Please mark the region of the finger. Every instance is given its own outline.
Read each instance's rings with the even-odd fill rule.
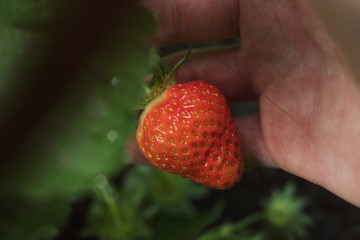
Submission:
[[[164,46],[189,41],[204,41],[217,40],[238,37],[239,35],[239,0],[204,0],[200,1],[188,0],[141,0],[141,4],[153,12],[158,19],[159,23],[159,28],[152,40],[155,46]]]
[[[178,82],[186,82],[196,80],[201,80],[209,82],[215,86],[225,95],[226,99],[230,102],[252,100],[257,99],[257,95],[249,79],[248,69],[249,69],[240,51],[240,46],[232,46],[230,47],[226,47],[198,50],[194,50],[187,61],[181,66],[176,77]],[[176,62],[185,55],[185,52],[179,52],[165,58],[166,63],[170,61]]]
[[[130,140],[128,147],[129,152],[130,154],[129,163],[140,165],[152,166],[152,165],[149,160],[147,160],[141,151],[136,140],[135,135],[134,138]]]
[[[240,139],[242,152],[247,166],[256,166],[277,167],[276,163],[274,162],[269,153],[263,139],[260,122],[260,118],[259,114],[251,114],[251,115],[239,117],[234,119],[237,129],[238,134]]]

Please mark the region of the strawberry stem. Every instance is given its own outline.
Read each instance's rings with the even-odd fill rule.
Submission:
[[[182,65],[188,58],[191,52],[191,46],[188,50],[186,55],[173,67],[170,73],[170,74],[167,75],[167,77],[166,82],[167,80],[166,86],[168,86],[171,80],[174,79],[176,74],[178,70]]]
[[[148,104],[154,99],[165,91],[173,80],[175,80],[175,76],[178,70],[182,65],[189,57],[191,52],[191,47],[190,45],[189,49],[184,57],[173,67],[167,70],[165,64],[162,60],[163,59],[159,58],[156,71],[154,73],[153,78],[154,86],[149,90],[151,91],[146,91],[147,95],[141,100],[140,105],[138,108],[139,110],[143,110],[146,106]]]

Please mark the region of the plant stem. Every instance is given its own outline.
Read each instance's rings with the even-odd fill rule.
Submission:
[[[184,58],[181,59],[174,67],[168,76],[169,80],[167,81],[169,81],[173,78],[174,78],[175,75],[178,70],[185,61],[187,61],[188,57],[190,56],[191,50],[191,46],[190,46]]]
[[[106,204],[108,207],[111,215],[114,221],[114,224],[115,230],[118,234],[120,239],[127,239],[127,232],[125,228],[122,220],[117,207],[116,202],[113,196],[110,195],[108,191],[107,191],[103,188],[99,188],[102,195]]]
[[[259,211],[254,213],[253,213],[246,217],[242,219],[238,222],[234,224],[233,228],[237,231],[241,230],[258,221],[262,219],[265,215],[263,211]]]
[[[200,236],[197,240],[212,240],[218,238],[224,237],[228,239],[237,239],[236,234],[239,233],[250,225],[264,218],[265,214],[262,210],[258,212],[252,213],[252,214],[248,216],[233,224],[229,224],[226,228],[222,228],[222,226],[216,227],[212,229],[211,229]]]
[[[159,69],[161,70],[161,76],[155,75],[152,77],[157,79],[156,80],[155,82],[160,84],[155,84],[151,89],[150,91],[146,90],[147,94],[141,101],[139,106],[138,108],[139,110],[143,110],[147,104],[160,95],[167,89],[170,84],[170,82],[174,79],[176,74],[178,70],[184,62],[188,59],[191,52],[191,47],[190,45],[189,49],[184,57],[172,68],[170,73],[167,73],[167,71],[165,68],[165,64],[161,61],[162,65],[158,64]]]

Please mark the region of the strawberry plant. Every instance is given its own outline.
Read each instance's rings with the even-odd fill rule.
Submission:
[[[311,223],[311,218],[303,211],[306,204],[305,198],[295,196],[295,186],[289,182],[282,190],[274,189],[270,197],[266,200],[262,210],[255,212],[248,216],[234,223],[225,223],[207,231],[199,236],[198,240],[208,240],[217,239],[221,240],[240,239],[256,239],[260,240],[283,239],[298,239],[299,237],[302,239],[306,237],[306,229]],[[254,232],[250,226],[261,221],[263,224],[262,228]]]

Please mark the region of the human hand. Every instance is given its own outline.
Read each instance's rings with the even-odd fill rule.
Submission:
[[[220,89],[230,102],[258,99],[261,113],[236,119],[243,152],[246,158],[254,159],[261,164],[267,166],[278,167],[324,187],[350,202],[360,206],[360,192],[358,186],[360,179],[358,172],[360,168],[360,91],[355,82],[355,78],[345,62],[341,52],[327,32],[322,22],[309,1],[301,0],[239,0],[205,0],[201,1],[185,0],[141,0],[142,4],[156,13],[160,22],[160,28],[151,41],[157,47],[188,41],[205,41],[241,37],[241,45],[206,51],[194,51],[191,57],[178,72],[177,79],[183,82],[199,79],[209,81]],[[135,155],[139,160],[141,155]]]

